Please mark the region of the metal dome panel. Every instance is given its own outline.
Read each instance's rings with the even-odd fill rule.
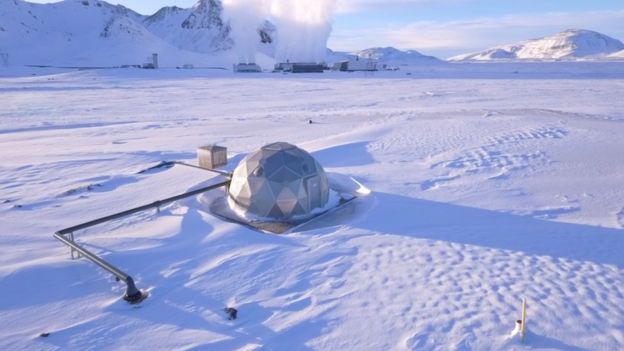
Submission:
[[[234,171],[229,190],[229,196],[244,213],[271,219],[284,221],[295,218],[304,218],[311,215],[313,209],[322,208],[326,205],[329,195],[329,187],[327,177],[321,165],[307,152],[291,144],[282,142],[277,142],[264,146],[259,150],[248,155],[243,159]]]

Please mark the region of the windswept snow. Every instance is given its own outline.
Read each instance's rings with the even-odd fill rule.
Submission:
[[[199,70],[102,70],[0,79],[0,252],[0,350],[108,349],[433,350],[619,350],[624,348],[624,196],[622,185],[624,138],[624,69],[618,64],[590,65],[504,65],[452,64],[376,75],[338,72],[321,75],[237,75],[227,72]],[[212,142],[229,147],[232,169],[245,154],[273,141],[291,142],[311,152],[333,177],[353,177],[372,192],[330,217],[286,235],[267,235],[211,217],[199,196],[76,233],[76,239],[134,276],[139,287],[150,290],[150,297],[134,308],[120,299],[124,287],[87,260],[70,260],[68,250],[51,237],[55,230],[185,191],[210,180],[211,174],[181,167],[137,173],[166,159],[193,162],[195,147]],[[528,298],[528,344],[507,338],[519,316],[521,297]],[[223,307],[237,307],[239,319],[228,322]]]

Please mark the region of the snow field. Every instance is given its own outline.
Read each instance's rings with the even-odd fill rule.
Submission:
[[[583,77],[512,79],[419,79],[402,75],[234,76],[226,72],[87,71],[48,76],[0,79],[0,218],[3,230],[0,239],[0,321],[0,349],[235,349],[486,350],[515,349],[614,350],[624,348],[624,261],[622,163],[624,104],[620,97],[624,80]],[[152,295],[136,308],[122,302],[123,286],[85,260],[70,261],[68,250],[51,237],[54,230],[185,191],[209,180],[204,172],[179,167],[136,174],[163,160],[193,160],[196,146],[214,142],[229,147],[232,168],[245,153],[276,140],[291,142],[312,152],[329,173],[353,176],[373,192],[309,230],[279,236],[262,234],[209,215],[199,198],[191,198],[75,234],[79,241],[131,274]],[[528,297],[528,344],[506,338],[520,314],[520,299]],[[230,323],[221,310],[228,305],[239,309],[239,319]]]

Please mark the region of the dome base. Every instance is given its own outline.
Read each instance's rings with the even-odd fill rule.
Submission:
[[[228,195],[223,196],[216,193],[206,193],[200,197],[200,202],[208,212],[219,218],[231,222],[240,224],[261,232],[275,234],[283,234],[297,230],[297,228],[310,228],[307,224],[312,222],[317,223],[317,219],[320,223],[339,210],[349,205],[358,198],[368,195],[371,192],[353,179],[346,176],[336,175],[335,183],[330,181],[330,194],[328,204],[321,209],[315,210],[311,215],[304,218],[292,219],[282,221],[248,214],[243,210],[230,206],[231,200]],[[340,223],[346,219],[339,217]]]

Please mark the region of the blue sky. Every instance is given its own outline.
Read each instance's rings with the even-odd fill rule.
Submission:
[[[334,22],[334,31],[329,43],[330,47],[353,50],[363,47],[391,45],[403,49],[415,49],[423,53],[443,57],[484,49],[496,45],[549,35],[566,29],[575,28],[595,30],[624,41],[624,0],[434,0],[345,0]]]
[[[443,57],[487,48],[495,45],[548,35],[570,28],[578,28],[595,30],[624,41],[624,0],[339,0],[329,47],[336,50],[355,50],[377,46],[393,46],[403,49],[415,49],[423,53]],[[151,14],[162,6],[175,5],[182,7],[191,7],[197,0],[111,0],[110,3],[120,3],[140,13]],[[39,0],[35,2],[49,2],[45,0]]]

